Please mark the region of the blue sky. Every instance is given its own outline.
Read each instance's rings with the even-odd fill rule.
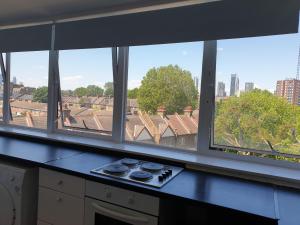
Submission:
[[[291,77],[295,77],[300,40],[300,34],[293,34],[265,37],[249,38],[226,40],[219,40],[218,45],[217,72],[217,81],[221,81],[225,82],[227,91],[229,90],[230,76],[233,73],[237,73],[240,79],[240,89],[244,89],[244,82],[254,82],[256,87],[274,91],[276,82],[278,80]],[[192,76],[201,77],[203,42],[194,42],[188,43],[132,47],[130,49],[128,86],[131,88],[138,87],[143,77],[150,68],[172,64],[176,64],[192,73]],[[112,80],[111,48],[103,49],[72,50],[60,52],[60,71],[62,86],[63,89],[74,89],[80,86],[85,86],[92,84],[103,86],[105,82]],[[18,83],[22,82],[26,85],[35,87],[47,85],[48,79],[48,52],[17,53],[12,53],[11,77],[16,76]]]

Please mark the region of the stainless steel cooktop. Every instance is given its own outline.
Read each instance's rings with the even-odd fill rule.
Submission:
[[[99,174],[120,179],[124,180],[128,180],[134,182],[155,187],[161,187],[181,172],[184,168],[156,163],[129,158],[125,158],[114,162],[95,169],[91,170],[92,173]]]

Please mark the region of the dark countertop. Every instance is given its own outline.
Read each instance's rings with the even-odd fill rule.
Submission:
[[[91,180],[149,194],[161,197],[169,198],[200,203],[215,205],[244,212],[274,219],[279,219],[279,210],[286,207],[278,206],[278,200],[282,195],[283,198],[292,192],[282,188],[277,188],[276,186],[267,184],[208,173],[204,172],[194,171],[186,169],[181,173],[160,189],[146,186],[103,176],[92,174],[90,170],[124,157],[124,155],[109,155],[106,151],[92,152],[83,151],[77,148],[60,146],[40,141],[34,142],[10,137],[0,136],[0,158],[16,161],[20,161],[34,165],[60,171],[85,178]],[[293,192],[298,196],[300,196],[299,192]]]

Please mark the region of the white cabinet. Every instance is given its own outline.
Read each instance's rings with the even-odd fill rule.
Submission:
[[[84,203],[85,183],[84,179],[50,170],[44,169],[40,169],[39,182],[39,193],[38,216],[38,220],[41,225],[45,224],[56,225],[83,225],[84,221]]]

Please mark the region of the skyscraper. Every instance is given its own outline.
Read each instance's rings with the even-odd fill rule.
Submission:
[[[226,97],[225,84],[224,82],[218,82],[217,91],[217,97]]]
[[[254,83],[250,82],[246,82],[245,85],[245,92],[248,92],[253,90],[254,88]]]
[[[13,83],[15,86],[17,83],[17,79],[14,75],[13,80],[12,84]]]
[[[230,95],[231,96],[235,96],[239,94],[239,79],[237,75],[238,74],[232,74],[231,77]]]
[[[197,90],[198,92],[199,90],[199,78],[195,76],[194,79],[194,83]]]
[[[300,80],[294,79],[289,79],[287,80],[283,80],[277,81],[276,89],[275,93],[276,95],[284,98],[289,102],[292,104],[296,105],[300,105]]]

